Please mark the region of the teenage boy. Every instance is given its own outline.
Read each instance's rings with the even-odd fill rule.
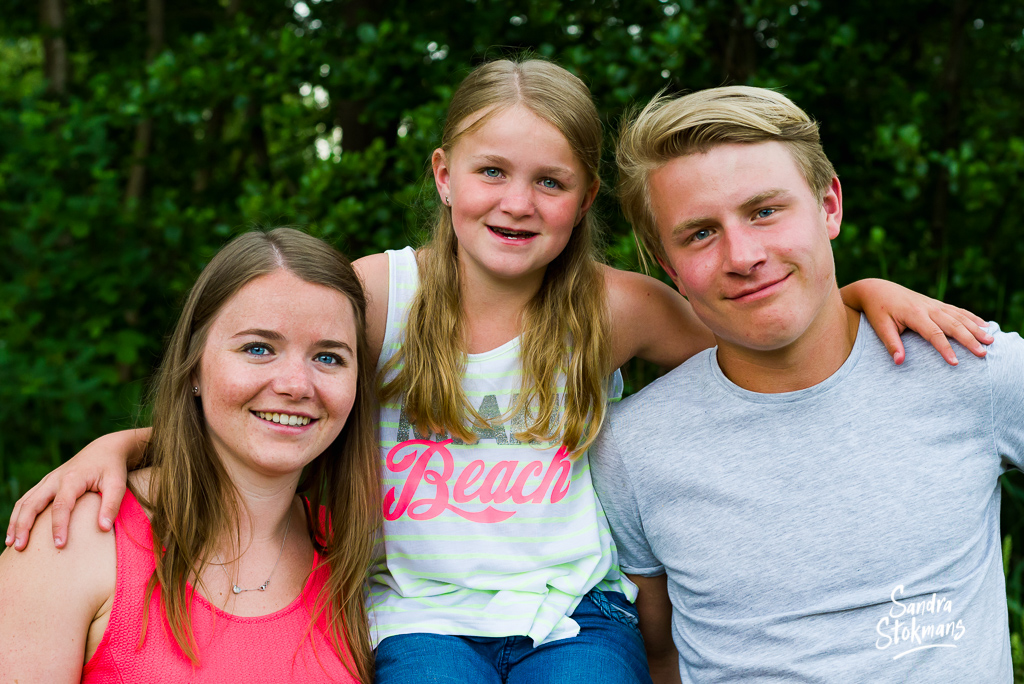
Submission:
[[[637,233],[718,340],[717,347],[700,354],[613,410],[590,457],[596,484],[615,538],[621,566],[639,586],[639,617],[656,681],[715,682],[1012,682],[1012,673],[999,527],[1000,474],[1020,465],[1024,451],[1024,343],[1018,335],[997,332],[984,360],[967,355],[951,368],[917,336],[906,334],[907,362],[897,367],[869,325],[839,298],[830,241],[841,231],[841,185],[821,148],[816,123],[784,96],[764,89],[730,86],[652,102],[623,128],[618,149],[621,202]]]

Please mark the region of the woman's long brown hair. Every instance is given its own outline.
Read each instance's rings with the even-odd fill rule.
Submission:
[[[331,574],[316,601],[313,623],[324,620],[330,642],[352,674],[366,684],[372,682],[372,654],[364,602],[365,579],[381,517],[379,453],[373,416],[373,373],[365,338],[365,300],[361,285],[348,260],[331,246],[293,228],[278,228],[268,232],[254,231],[240,235],[218,252],[202,272],[188,296],[159,370],[153,396],[153,433],[143,462],[153,467],[148,494],[143,503],[151,513],[156,568],[146,587],[146,609],[158,584],[163,608],[176,643],[195,664],[200,660],[188,610],[192,597],[187,584],[203,575],[219,533],[237,533],[241,512],[234,487],[213,449],[204,422],[200,400],[193,397],[190,380],[199,367],[209,328],[224,304],[252,279],[283,269],[310,283],[325,286],[342,293],[352,304],[356,319],[358,376],[356,400],[339,437],[308,466],[300,486],[314,503],[310,534]],[[315,514],[318,502],[326,508],[325,518]]]

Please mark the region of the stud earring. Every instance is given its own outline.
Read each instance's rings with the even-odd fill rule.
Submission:
[[[446,195],[444,200],[446,205],[450,207],[451,205],[450,199],[448,195]]]
[[[199,387],[197,386],[193,386],[192,389],[192,391],[194,395],[198,395],[199,393]]]

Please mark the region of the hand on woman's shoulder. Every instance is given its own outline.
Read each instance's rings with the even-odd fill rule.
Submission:
[[[666,368],[673,368],[700,351],[714,345],[714,339],[710,332],[697,318],[687,300],[671,287],[647,275],[603,266],[608,301],[609,321],[612,343],[613,365],[617,368],[634,356],[650,361]]]
[[[27,547],[21,554],[4,552],[3,558],[24,556],[29,563],[71,558],[77,559],[99,561],[104,554],[105,546],[114,549],[114,533],[101,530],[95,522],[98,518],[101,501],[100,495],[94,492],[85,492],[76,504],[76,514],[70,518],[68,542],[63,549],[56,548],[52,540],[43,531],[51,529],[52,504],[41,512],[36,522],[37,532],[30,537]],[[6,564],[0,562],[0,574],[4,571],[13,560],[8,560]]]

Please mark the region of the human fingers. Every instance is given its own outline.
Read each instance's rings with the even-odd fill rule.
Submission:
[[[892,359],[897,365],[902,364],[905,358],[905,352],[900,335],[900,330],[894,319],[888,318],[880,323],[875,329],[875,333],[883,343]]]
[[[100,483],[101,504],[98,523],[101,529],[108,532],[113,527],[113,522],[118,512],[126,490],[126,484],[124,480],[118,479],[112,483],[105,480]]]
[[[953,311],[940,311],[932,314],[932,318],[946,337],[954,339],[976,356],[983,357],[987,354],[986,345],[991,343],[995,339],[975,322],[973,315],[963,310],[957,309]]]
[[[28,542],[31,530],[38,515],[52,501],[58,490],[60,477],[54,473],[49,473],[38,483],[27,491],[15,504],[9,524],[5,542],[19,551],[24,549]]]
[[[947,363],[954,366],[958,365],[958,360],[945,332],[938,324],[933,321],[931,325],[923,324],[915,328],[921,336],[929,342],[940,354]]]
[[[9,547],[15,542],[15,521],[20,505],[20,499],[13,508],[6,532],[5,541],[5,546]]]
[[[987,344],[993,339],[991,335],[984,331],[983,326],[987,325],[988,321],[976,315],[969,310],[951,305],[946,305],[948,308],[946,312],[961,318],[961,320],[965,318],[979,328],[984,336],[988,339]],[[981,340],[984,342],[987,340]]]

